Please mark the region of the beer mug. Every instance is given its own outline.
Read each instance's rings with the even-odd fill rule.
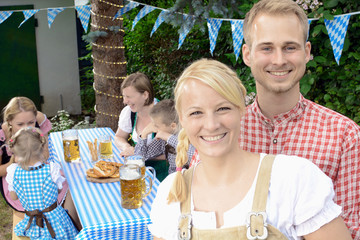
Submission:
[[[156,176],[156,172],[154,168],[152,167],[146,167],[145,164],[145,160],[142,156],[138,155],[133,155],[135,156],[131,156],[125,157],[124,165],[133,164],[138,165],[141,171],[141,174],[143,178],[143,193],[147,192],[146,191],[146,182],[145,184],[146,169],[148,169],[151,173],[150,177],[151,175],[150,181],[155,181]]]
[[[63,143],[64,157],[66,162],[80,162],[80,158],[79,143],[78,134],[77,130],[73,129],[69,129],[62,132],[62,139]]]
[[[121,206],[126,209],[133,209],[140,208],[143,203],[143,198],[150,194],[152,187],[152,183],[150,178],[149,184],[148,191],[144,193],[143,190],[143,180],[144,178],[141,173],[141,169],[137,165],[131,164],[127,164],[129,165],[124,165],[120,167],[119,171],[120,179],[121,204]]]
[[[99,137],[99,158],[102,159],[111,159],[113,156],[112,146],[111,137],[110,135],[102,135],[100,136]]]

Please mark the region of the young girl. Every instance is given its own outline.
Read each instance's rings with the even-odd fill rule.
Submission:
[[[26,127],[19,130],[9,141],[9,145],[11,150],[14,154],[11,161],[15,162],[8,167],[6,179],[10,193],[10,197],[14,200],[19,199],[25,210],[25,218],[16,225],[14,231],[17,236],[25,236],[34,239],[48,239],[52,238],[57,239],[74,239],[78,232],[66,211],[57,202],[58,193],[62,188],[65,178],[60,175],[60,167],[56,162],[52,161],[46,165],[46,159],[43,154],[44,148],[46,145],[46,139],[43,133],[39,129],[32,127]]]

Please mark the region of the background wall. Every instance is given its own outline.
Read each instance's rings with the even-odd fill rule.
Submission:
[[[69,8],[58,14],[49,30],[46,10],[41,10],[34,15],[38,22],[38,27],[35,28],[36,36],[37,55],[40,93],[43,97],[44,101],[41,106],[42,112],[49,116],[55,115],[58,110],[65,109],[71,114],[81,114],[81,108],[79,74],[77,41],[76,24],[76,12],[74,8]],[[54,0],[0,0],[0,6],[26,5],[30,4],[34,5],[34,9],[38,9],[54,7],[74,6],[74,0],[64,0],[60,1]]]

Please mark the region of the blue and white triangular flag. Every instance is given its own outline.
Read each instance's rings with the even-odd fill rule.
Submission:
[[[237,60],[240,53],[241,46],[243,41],[243,20],[230,20],[231,24],[232,33],[234,52],[236,57],[236,61]]]
[[[138,6],[141,3],[134,2],[130,2],[130,3],[126,5],[117,12],[114,17],[113,20],[127,12]]]
[[[308,26],[309,24],[308,28],[307,39],[309,38],[310,30],[310,25],[312,21],[311,19],[308,19]]]
[[[212,55],[216,45],[216,42],[219,30],[222,24],[222,21],[224,20],[218,19],[209,18],[208,20],[207,18],[207,24],[209,33],[210,45],[210,51]]]
[[[0,24],[5,21],[8,17],[10,17],[13,12],[14,11],[0,11]]]
[[[346,14],[348,15],[336,16],[335,15],[334,20],[329,20],[325,19],[325,25],[327,29],[331,44],[333,48],[333,51],[335,59],[338,65],[339,65],[339,61],[341,56],[345,38],[348,25],[350,16],[350,14]]]
[[[86,33],[87,31],[88,25],[89,23],[91,7],[90,5],[83,5],[79,6],[76,6],[76,9],[83,28]]]
[[[135,18],[132,25],[132,30],[133,30],[135,26],[138,22],[138,21],[151,12],[157,8],[150,6],[147,5],[143,7],[139,12]]]
[[[50,28],[56,16],[66,8],[48,8],[48,22],[49,28]]]
[[[20,28],[23,23],[24,23],[36,13],[40,10],[39,9],[36,9],[32,10],[24,10],[23,12],[25,19],[21,23],[18,28]]]
[[[164,21],[165,21],[164,16],[167,11],[165,11],[165,10],[161,12],[158,17],[155,23],[151,32],[150,36],[150,38],[153,34]]]
[[[181,26],[180,30],[179,43],[178,48],[179,50],[184,41],[187,35],[190,31],[194,25],[195,21],[195,19],[191,16],[187,16],[189,15],[184,14],[183,19],[184,17],[184,21],[188,18],[189,18],[190,24],[186,24],[186,22]]]

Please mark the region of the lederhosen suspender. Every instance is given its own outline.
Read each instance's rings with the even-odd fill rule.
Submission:
[[[179,219],[179,224],[178,239],[185,240],[191,239],[191,231],[204,232],[210,232],[214,233],[221,232],[222,234],[228,230],[231,232],[237,232],[241,237],[235,239],[265,239],[288,240],[281,232],[271,225],[267,224],[266,206],[270,182],[272,165],[276,156],[272,155],[266,155],[262,161],[259,171],[255,191],[252,210],[248,215],[246,221],[246,226],[242,226],[226,229],[202,230],[192,229],[191,218],[191,185],[193,173],[193,167],[187,170],[183,173],[186,185],[188,186],[188,195],[186,200],[181,205],[181,215]]]

